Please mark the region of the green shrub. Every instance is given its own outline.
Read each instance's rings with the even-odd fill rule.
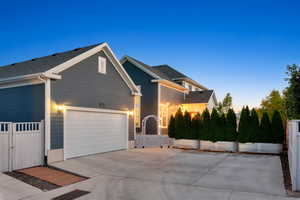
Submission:
[[[191,122],[191,137],[192,135],[191,139],[197,139],[199,138],[201,133],[202,125],[201,115],[198,112],[193,118]]]
[[[182,138],[187,139],[192,139],[191,128],[191,117],[189,112],[185,111],[184,116],[184,129],[183,133]]]
[[[175,125],[175,117],[172,115],[169,122],[168,129],[168,136],[171,138],[175,138],[175,134],[176,130]]]
[[[209,137],[208,139],[213,142],[216,142],[217,140],[218,135],[221,129],[220,128],[219,123],[220,125],[220,121],[219,117],[220,118],[217,110],[215,109],[212,110],[211,119],[209,125]]]
[[[183,134],[184,132],[185,125],[184,124],[184,119],[183,114],[181,110],[181,108],[179,108],[176,113],[175,116],[175,138],[178,139],[184,138]]]
[[[226,135],[227,137],[226,128],[226,117],[225,113],[222,113],[221,116],[218,117],[217,128],[217,132],[215,136],[215,140],[218,141],[226,141]]]
[[[238,137],[238,141],[242,143],[250,142],[249,141],[249,132],[250,112],[248,106],[245,107],[247,108],[243,107],[240,118],[239,124]]]
[[[199,139],[202,140],[209,140],[210,130],[210,114],[207,108],[203,111],[202,116],[202,126],[200,131],[201,133],[199,135]]]
[[[254,109],[251,110],[251,115],[249,131],[249,142],[256,143],[254,142],[258,142],[261,134],[259,126],[260,126],[259,121],[258,115],[256,110]]]
[[[283,143],[284,137],[284,128],[280,112],[276,110],[277,111],[274,111],[272,118],[271,127],[272,125],[272,134],[273,138],[272,143]]]
[[[233,142],[237,140],[237,126],[236,117],[235,113],[233,109],[229,109],[226,117],[226,121],[225,130],[226,132],[224,141],[233,141]]]
[[[260,128],[261,132],[260,136],[261,136],[259,140],[257,140],[263,143],[272,143],[273,138],[272,133],[271,123],[269,117],[268,113],[266,112],[264,112],[261,120]]]

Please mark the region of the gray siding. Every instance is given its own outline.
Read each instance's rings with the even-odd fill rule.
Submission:
[[[160,103],[163,104],[168,104],[168,114],[169,114],[168,118],[170,118],[172,114],[176,114],[175,113],[179,107],[184,101],[184,93],[181,92],[171,88],[160,85]],[[167,134],[167,128],[161,128],[161,133],[163,134]]]
[[[40,121],[44,119],[44,112],[45,108],[44,105],[45,101],[44,96],[45,92],[44,91],[44,84],[39,84],[37,85],[31,85],[4,89],[0,89],[0,121],[17,122],[25,122]]]
[[[158,106],[157,102],[158,96],[158,88],[157,83],[153,83],[151,82],[154,78],[143,71],[136,67],[131,63],[127,61],[122,65],[132,79],[136,85],[140,85],[141,87],[141,91],[142,95],[141,100],[141,120],[145,117],[149,115],[156,115],[157,117]],[[156,134],[157,132],[157,124],[155,120],[151,119],[150,118],[147,124],[146,134]]]
[[[62,77],[62,80],[51,81],[51,96],[53,105],[58,104],[63,104],[69,106],[73,106],[95,108],[101,108],[119,110],[134,110],[134,96],[131,95],[131,91],[123,80],[110,61],[107,58],[107,74],[102,74],[98,73],[98,56],[106,57],[103,52],[99,52],[61,73]],[[51,118],[51,149],[63,148],[63,119],[62,114],[55,112],[55,109],[52,109]],[[129,123],[129,139],[134,140],[134,124],[131,116]]]

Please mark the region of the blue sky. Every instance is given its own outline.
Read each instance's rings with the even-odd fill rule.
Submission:
[[[108,42],[119,58],[126,54],[136,58],[150,65],[169,64],[204,85],[215,90],[220,101],[228,91],[232,94],[235,108],[239,108],[243,105],[258,106],[262,98],[266,96],[273,88],[281,90],[286,86],[285,77],[286,64],[300,64],[300,2],[294,1],[265,0],[213,1],[83,1],[29,1],[11,1],[1,2],[0,23],[0,65],[3,65],[50,54],[104,41]]]

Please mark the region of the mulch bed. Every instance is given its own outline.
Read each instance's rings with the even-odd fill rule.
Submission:
[[[288,195],[294,197],[300,197],[300,192],[293,192],[292,189],[292,185],[290,171],[289,166],[288,155],[287,151],[284,151],[280,156],[282,168],[284,181],[284,185]]]
[[[19,180],[35,187],[38,188],[43,191],[47,191],[59,188],[60,186],[48,182],[34,177],[17,171],[12,171],[14,172],[5,172],[6,175],[10,176]]]
[[[74,190],[70,192],[64,194],[51,199],[52,200],[73,200],[80,197],[90,193],[89,191],[80,190],[76,189],[77,190]]]

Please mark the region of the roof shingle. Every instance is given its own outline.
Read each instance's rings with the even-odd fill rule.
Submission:
[[[186,103],[208,103],[208,102],[210,99],[213,93],[213,90],[205,90],[201,91],[192,91],[188,93],[190,94],[186,95],[185,102]]]
[[[42,73],[77,56],[101,44],[101,43],[93,45],[92,45],[80,48],[77,48],[73,50],[60,53],[56,53],[51,55],[38,58],[36,58],[22,62],[16,63],[13,64],[0,67],[0,78],[6,78],[25,75],[38,73]]]

